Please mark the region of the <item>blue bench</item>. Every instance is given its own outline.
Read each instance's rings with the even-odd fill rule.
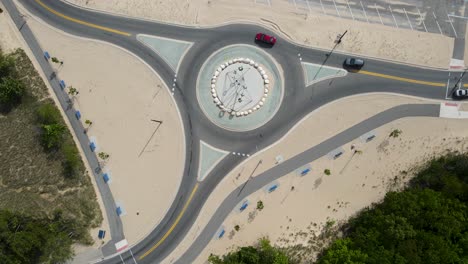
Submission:
[[[106,231],[104,230],[99,230],[98,234],[98,238],[100,239],[104,239],[105,237]]]

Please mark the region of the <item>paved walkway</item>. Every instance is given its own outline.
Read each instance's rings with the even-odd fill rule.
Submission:
[[[370,131],[388,123],[406,117],[439,117],[440,105],[436,104],[410,104],[406,105],[397,106],[377,114],[332,137],[313,147],[301,153],[258,175],[249,181],[247,185],[242,184],[228,195],[217,209],[208,223],[203,229],[190,247],[175,263],[180,264],[192,263],[213,238],[221,225],[234,208],[244,201],[249,195],[262,188],[279,178],[302,166],[318,159],[330,152]],[[238,195],[242,187],[242,195]]]

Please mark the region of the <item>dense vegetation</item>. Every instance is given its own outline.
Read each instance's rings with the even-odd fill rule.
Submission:
[[[24,51],[18,50],[11,54],[6,55],[0,52],[0,263],[62,263],[73,255],[71,244],[76,242],[90,244],[92,240],[88,232],[90,227],[96,227],[103,219],[97,203],[94,191],[76,146],[59,110],[49,96],[47,88]]]
[[[280,264],[286,264],[290,263],[288,258],[284,252],[279,249],[275,248],[271,246],[269,240],[265,239],[261,239],[256,247],[249,246],[247,247],[242,247],[236,251],[229,253],[221,258],[215,255],[211,255],[209,258],[209,262],[213,264],[236,264],[243,263],[247,264],[251,263]]]
[[[335,263],[409,263],[413,264],[424,263],[468,263],[468,155],[449,155],[430,162],[427,168],[418,173],[405,191],[397,193],[393,192],[388,193],[383,202],[370,209],[365,210],[349,222],[345,238],[336,240],[324,254],[318,262],[322,264]]]
[[[449,155],[430,161],[425,168],[415,175],[406,189],[400,192],[391,192],[387,193],[384,201],[364,210],[351,220],[343,228],[344,236],[334,241],[316,262],[320,264],[355,264],[362,263],[383,264],[406,263],[411,264],[468,263],[468,155]],[[275,263],[269,259],[263,260],[261,248],[242,247],[236,251],[229,253],[221,258],[216,256],[211,256],[209,262],[216,264],[240,263],[247,264],[260,264]],[[280,263],[294,263],[291,259],[283,258]],[[280,249],[271,249],[271,251],[281,253]]]

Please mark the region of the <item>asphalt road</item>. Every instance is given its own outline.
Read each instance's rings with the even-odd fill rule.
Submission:
[[[283,68],[285,89],[282,105],[273,119],[260,128],[247,132],[234,132],[225,130],[213,124],[205,117],[196,100],[195,91],[197,75],[204,61],[215,51],[225,46],[240,43],[255,45],[252,38],[256,32],[276,33],[258,26],[244,24],[202,29],[169,25],[93,12],[77,8],[59,1],[49,0],[41,1],[49,8],[61,14],[54,13],[42,6],[36,0],[19,0],[29,11],[54,27],[75,35],[101,40],[112,43],[128,50],[141,58],[159,73],[164,82],[170,87],[175,74],[162,58],[136,40],[136,35],[140,33],[190,41],[195,43],[185,56],[179,69],[175,97],[178,108],[181,113],[186,134],[186,162],[182,181],[174,202],[161,222],[146,238],[131,249],[138,263],[158,263],[174,249],[187,233],[209,195],[226,174],[242,161],[242,157],[229,155],[217,165],[201,183],[197,183],[199,141],[202,140],[215,147],[231,151],[254,154],[256,145],[259,150],[273,143],[281,137],[296,123],[311,111],[329,102],[346,96],[368,92],[391,92],[444,100],[446,87],[424,85],[364,74],[351,73],[346,77],[318,83],[305,88],[303,72],[297,54],[301,54],[303,61],[340,67],[346,55],[336,52],[329,56],[324,56],[328,51],[307,48],[300,46],[280,37],[276,46],[266,50]],[[447,83],[447,72],[423,68],[366,58],[366,70],[399,77],[441,83]],[[98,177],[97,182],[104,200],[114,240],[103,248],[104,255],[109,255],[115,252],[114,244],[123,236],[120,220],[116,215],[112,197],[107,195],[103,181]],[[15,14],[11,0],[2,0],[27,42],[31,47],[46,75],[51,71],[50,66],[42,57],[42,51],[27,25],[23,25],[23,17]],[[279,177],[281,173],[291,171],[304,164],[304,157],[299,156],[276,167],[271,173],[270,178]],[[432,115],[434,111],[433,106],[427,106],[427,110],[416,108],[401,108],[409,115]],[[130,36],[115,33],[92,27],[88,24],[76,23],[77,20],[130,33]],[[322,146],[317,153],[321,153],[334,145],[346,143],[344,136],[337,137],[333,141]],[[212,223],[201,237],[210,237],[209,232],[220,224]],[[204,244],[197,244],[198,248],[191,249],[186,255],[190,259]],[[103,263],[121,263],[120,256],[114,256]],[[59,98],[64,96],[62,91],[56,90],[57,80],[50,80]],[[386,115],[372,120],[374,125],[384,123]],[[354,139],[358,130],[368,128],[361,125],[350,132]],[[158,247],[142,259],[140,258],[159,241]],[[86,139],[80,139],[83,149],[87,149]],[[131,259],[131,255],[123,254],[124,259]],[[76,135],[83,130],[74,127]],[[233,208],[222,207],[222,213]],[[249,191],[257,185],[249,183]],[[68,20],[64,17],[72,17],[75,21]],[[73,120],[73,114],[68,119]],[[247,194],[245,189],[243,196]]]

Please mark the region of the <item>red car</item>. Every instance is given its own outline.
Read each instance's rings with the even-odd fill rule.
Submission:
[[[255,39],[257,41],[259,41],[267,44],[274,45],[276,42],[276,38],[272,36],[262,33],[257,33]]]

